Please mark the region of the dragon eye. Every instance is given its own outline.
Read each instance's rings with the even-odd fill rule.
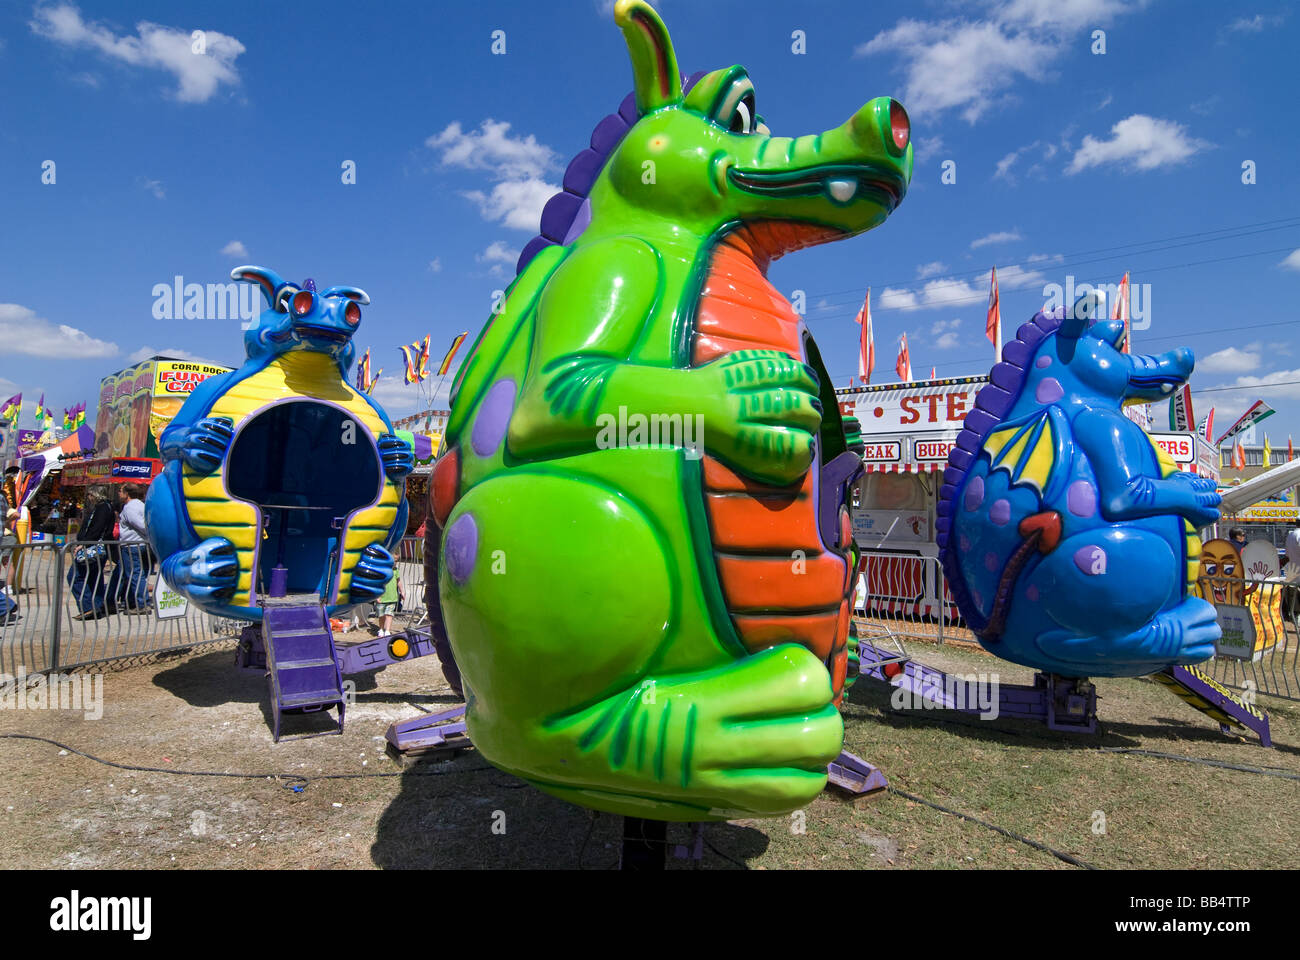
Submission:
[[[291,297],[299,292],[297,287],[289,286],[285,286],[279,293],[276,298],[274,308],[276,312],[284,313],[288,312],[288,304]]]
[[[734,67],[727,71],[722,71],[716,83],[716,93],[712,95],[708,113],[710,120],[730,133],[740,135],[746,135],[754,133],[760,122],[757,116],[754,85],[742,68]],[[701,81],[701,86],[707,86],[706,81]]]
[[[890,123],[892,139],[899,152],[905,151],[910,139],[910,122],[906,112],[900,103],[891,99],[890,104]]]
[[[729,127],[730,132],[745,135],[753,133],[754,119],[754,101],[753,94],[748,94],[738,102],[732,115]]]
[[[354,301],[349,301],[346,306],[344,312],[344,317],[347,323],[353,326],[359,324],[361,316],[360,306]]]
[[[304,290],[296,293],[292,299],[292,308],[295,315],[299,316],[303,316],[311,312],[314,304],[314,295],[309,291]]]

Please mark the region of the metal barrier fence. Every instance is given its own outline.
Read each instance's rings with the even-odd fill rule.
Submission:
[[[98,544],[37,542],[4,549],[0,568],[0,660],[0,675],[34,674],[198,645],[237,637],[246,623],[212,616],[188,603],[182,616],[159,618],[152,599],[159,580],[157,558],[146,544],[124,544],[108,541]],[[406,597],[403,620],[418,624],[424,615],[423,539],[408,536],[399,546],[397,567]],[[99,551],[102,546],[104,556],[84,558]]]
[[[32,543],[6,549],[0,567],[0,642],[0,675],[15,675],[20,668],[31,674],[176,649],[237,637],[245,623],[209,616],[190,603],[182,616],[160,619],[155,612],[152,595],[158,581],[158,561],[147,545],[104,543],[104,558],[79,564],[75,557],[89,544]],[[1218,577],[1199,580],[1199,593],[1218,607],[1225,634],[1215,657],[1200,667],[1223,685],[1245,691],[1300,701],[1300,583],[1275,579],[1257,582]],[[854,600],[859,636],[867,640],[911,639],[942,644],[947,639],[976,640],[966,628],[946,588],[942,567],[936,558],[870,553],[862,558]],[[406,536],[395,552],[405,600],[401,619],[410,626],[424,623],[424,539]],[[133,610],[140,588],[142,582],[145,604]],[[138,557],[141,580],[132,580],[136,561]]]
[[[1276,579],[1254,582],[1239,578],[1205,577],[1198,582],[1198,592],[1218,607],[1224,634],[1214,657],[1199,667],[1227,688],[1300,701],[1300,583]],[[941,644],[948,640],[978,642],[961,617],[946,588],[943,569],[936,558],[866,552],[861,561],[854,600],[859,638],[884,643],[909,639]]]
[[[865,551],[859,566],[854,599],[854,609],[858,622],[858,636],[864,639],[914,639],[942,644],[947,638],[975,642],[974,636],[962,623],[955,604],[947,590],[944,572],[937,558]]]
[[[1274,578],[1256,581],[1221,577],[1202,577],[1198,582],[1199,594],[1216,605],[1224,635],[1218,646],[1216,657],[1200,667],[1223,686],[1239,689],[1247,694],[1259,693],[1291,700],[1300,700],[1300,583]]]

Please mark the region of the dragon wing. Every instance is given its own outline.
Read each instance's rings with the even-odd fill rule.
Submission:
[[[1023,485],[1033,488],[1042,501],[1054,499],[1067,476],[1071,459],[1068,423],[1062,413],[1054,407],[1048,407],[1021,419],[1002,425],[990,433],[982,447],[990,459],[990,474],[1002,469],[1008,474],[1012,487]]]

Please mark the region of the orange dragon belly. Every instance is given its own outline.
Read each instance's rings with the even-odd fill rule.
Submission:
[[[703,462],[703,493],[718,576],[726,606],[739,639],[751,653],[790,641],[804,646],[828,664],[837,705],[841,697],[847,664],[847,641],[851,608],[848,596],[852,572],[847,553],[850,532],[847,510],[840,511],[838,545],[824,544],[818,527],[818,477],[822,464],[820,445],[815,460],[801,482],[780,488],[743,477],[719,461],[706,455]],[[691,365],[699,366],[736,350],[778,349],[803,362],[807,359],[800,318],[766,278],[760,226],[731,234],[716,246],[700,296],[691,348]]]

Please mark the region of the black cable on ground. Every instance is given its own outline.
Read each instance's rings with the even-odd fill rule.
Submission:
[[[911,801],[954,816],[960,819],[980,825],[986,828],[1036,849],[1050,854],[1066,863],[1086,869],[1093,870],[1097,868],[1083,860],[998,826],[961,812],[953,810],[892,786],[888,786],[887,792],[901,796]]]
[[[156,773],[186,776],[249,779],[271,779],[279,781],[290,781],[282,785],[290,788],[299,784],[303,787],[314,781],[400,777],[408,775],[421,776],[445,776],[456,773],[497,772],[497,768],[489,765],[465,769],[459,768],[435,772],[418,773],[414,770],[384,771],[365,773],[304,775],[291,773],[246,773],[215,771],[199,771],[131,765],[104,759],[51,739],[27,734],[7,733],[0,735],[0,739],[26,740],[48,744],[103,765],[127,771]],[[526,784],[498,786],[518,789]]]
[[[1205,758],[1190,757],[1139,748],[1115,747],[1099,747],[1094,749],[1101,752],[1136,755],[1175,760],[1231,770],[1300,781],[1300,774],[1288,771],[1283,768],[1253,767]]]

